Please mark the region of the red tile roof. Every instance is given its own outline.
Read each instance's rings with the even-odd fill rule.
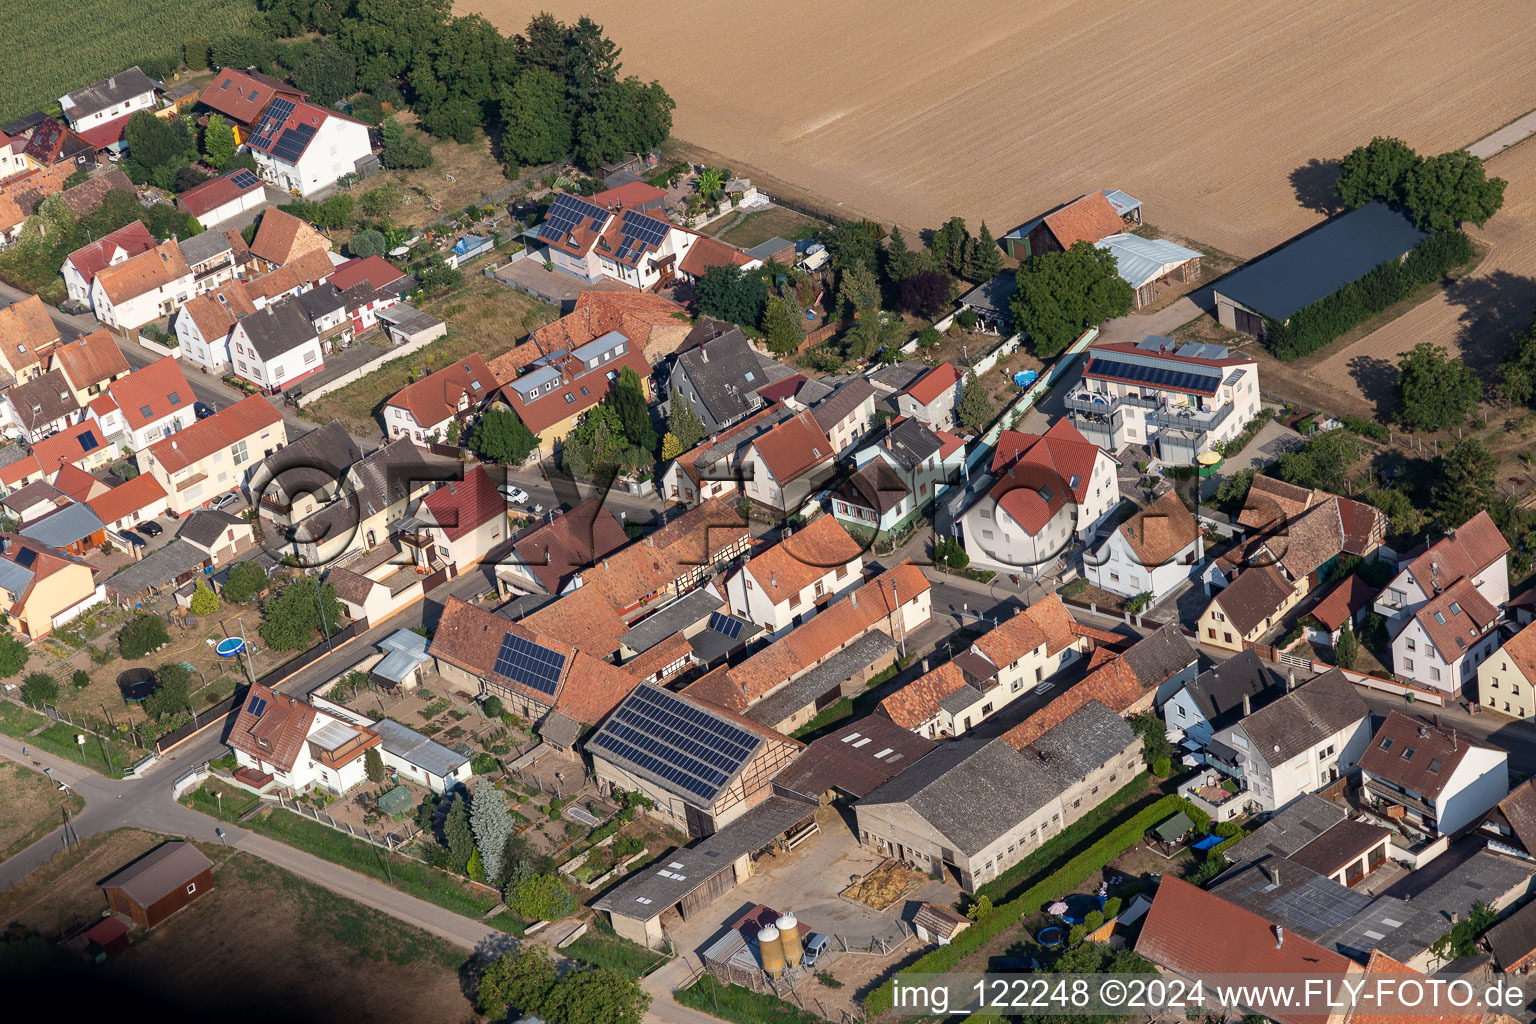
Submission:
[[[1136,952],[1173,974],[1192,979],[1207,975],[1292,976],[1331,977],[1360,972],[1359,966],[1345,957],[1273,924],[1258,915],[1168,874],[1164,874],[1135,946]],[[1265,1010],[1277,1024],[1326,1024],[1330,1017],[1326,1009],[1310,1013],[1270,1007]]]
[[[85,335],[73,342],[62,343],[54,348],[50,354],[51,368],[60,369],[73,387],[79,389],[109,381],[116,377],[129,373],[131,368],[111,333],[104,329]]]
[[[1389,711],[1386,719],[1373,736],[1359,759],[1360,767],[1365,771],[1432,800],[1439,797],[1469,750],[1475,748],[1485,750],[1492,748],[1471,743],[1467,733],[1436,727],[1425,719],[1395,711]]]
[[[1429,600],[1413,616],[1434,644],[1444,662],[1452,663],[1468,652],[1473,644],[1497,627],[1498,612],[1477,589],[1472,577],[1463,577]]]
[[[924,406],[931,404],[942,395],[952,394],[952,389],[964,379],[962,373],[948,361],[931,369],[911,384],[904,393],[912,397]]]
[[[177,316],[187,316],[196,326],[205,341],[214,342],[227,337],[239,318],[255,312],[256,308],[242,282],[234,281],[206,293],[192,297],[182,308]]]
[[[144,473],[111,489],[86,503],[103,523],[110,524],[137,511],[142,512],[149,518],[157,515],[166,508],[166,492],[152,474]]]
[[[469,411],[476,409],[498,385],[492,372],[478,353],[471,354],[409,385],[387,400],[386,406],[406,409],[421,428],[432,427],[455,415],[461,402],[467,395]]]
[[[492,520],[506,515],[506,503],[484,466],[478,466],[459,481],[445,482],[421,500],[421,506],[429,514],[421,517],[423,522],[441,527],[450,541],[456,540]]]
[[[127,124],[132,115],[127,114],[120,117],[78,133],[78,136],[94,149],[98,151],[119,142],[123,141]]]
[[[364,258],[355,258],[348,260],[337,266],[331,276],[331,282],[340,290],[344,291],[358,283],[366,281],[375,289],[381,290],[403,277],[405,274],[381,256],[374,255]]]
[[[635,181],[600,192],[590,197],[590,202],[605,209],[612,211],[621,206],[637,206],[665,199],[667,193],[661,189],[642,181]]]
[[[994,628],[974,641],[973,646],[995,666],[1000,669],[1043,646],[1049,658],[1075,643],[1077,638],[1072,617],[1057,595],[1052,594],[998,623]]]
[[[1528,682],[1536,685],[1536,622],[1529,624],[1507,640],[1498,650],[1498,654],[1512,662]],[[1536,832],[1533,832],[1533,843],[1536,843]]]
[[[1443,587],[1464,576],[1474,577],[1509,552],[1509,545],[1485,509],[1408,563],[1407,571],[1425,592],[1431,592],[1436,585]]]
[[[1385,989],[1378,989],[1378,979],[1385,980],[1386,976],[1425,977],[1422,973],[1403,964],[1378,950],[1372,950],[1365,969],[1366,978],[1364,991],[1374,993],[1381,991],[1384,997],[1365,1008],[1351,1010],[1346,1024],[1403,1024],[1410,1021],[1414,1024],[1495,1024],[1508,1019],[1486,1014],[1479,1003],[1461,1012],[1438,1013],[1426,1012],[1425,1007],[1438,1008],[1433,991],[1426,986],[1427,1001],[1409,1000],[1410,994],[1418,990],[1404,987],[1401,998],[1396,987],[1388,983]],[[1508,969],[1509,965],[1499,965]]]
[[[1065,250],[1078,241],[1095,242],[1124,230],[1123,220],[1101,191],[1094,191],[1044,217],[1044,223]]]
[[[1092,443],[1067,419],[1059,419],[1041,436],[1012,431],[1002,431],[992,462],[993,472],[997,473],[1006,466],[1022,462],[1033,463],[1050,469],[1071,489],[1074,500],[1081,503],[1087,500],[1092,473],[1099,456],[1113,458]]]
[[[0,309],[0,355],[14,373],[39,363],[41,355],[46,354],[59,339],[59,331],[42,301],[37,295],[27,295],[18,301]]]
[[[1313,609],[1311,615],[1331,632],[1341,629],[1345,622],[1351,620],[1362,609],[1371,606],[1377,591],[1357,574],[1352,574],[1346,579],[1339,581]]]
[[[171,473],[192,465],[221,448],[227,448],[264,430],[276,426],[281,429],[282,415],[265,396],[252,395],[153,444],[149,449],[151,456],[157,460]]]
[[[706,236],[698,235],[679,265],[680,272],[699,278],[712,266],[729,266],[742,267],[752,262],[752,258],[740,250],[727,244]]]
[[[690,321],[683,306],[655,293],[588,290],[581,292],[571,313],[534,331],[529,342],[492,361],[500,379],[509,380],[540,355],[564,349],[574,349],[612,331],[619,331],[644,353],[651,343],[652,332],[660,328],[675,327],[680,337],[690,329]]]
[[[1199,529],[1193,515],[1179,498],[1175,491],[1170,490],[1116,528],[1142,565],[1154,567],[1163,565],[1196,540],[1199,535]]]
[[[152,235],[142,222],[137,220],[71,253],[67,259],[89,284],[100,270],[106,267],[115,251],[120,249],[129,257],[151,250],[157,245]]]
[[[310,726],[316,714],[315,708],[288,695],[278,693],[256,682],[250,688],[226,740],[229,745],[285,773],[291,771],[304,746]],[[253,712],[253,707],[262,709],[260,715]]]
[[[615,385],[618,373],[625,367],[633,369],[644,382],[651,374],[652,368],[636,344],[631,343],[621,356],[594,369],[571,376],[569,370],[562,370],[563,385],[527,403],[514,388],[504,387],[500,392],[531,432],[536,434],[575,417],[601,402]],[[606,378],[608,371],[616,374],[613,382]],[[569,366],[575,360],[567,360],[565,365]]]
[[[103,268],[96,274],[96,280],[106,295],[116,304],[139,296],[183,278],[190,280],[191,272],[176,242],[172,240],[160,244],[156,249],[139,254],[124,262]]]
[[[108,392],[123,414],[130,428],[136,430],[194,404],[195,396],[177,360],[168,355],[110,384]]]
[[[199,97],[199,102],[242,124],[252,124],[273,96],[282,94],[291,98],[303,98],[305,94],[265,75],[257,75],[230,68],[223,68]]]
[[[770,547],[746,563],[743,570],[749,574],[774,604],[791,599],[802,590],[839,567],[844,567],[863,556],[863,546],[853,539],[833,516],[822,515],[788,538]]]
[[[176,200],[178,205],[195,217],[201,217],[210,211],[236,200],[249,193],[262,191],[264,186],[258,177],[250,187],[242,188],[232,180],[237,174],[248,173],[242,168],[214,178],[177,195]]]
[[[578,571],[586,569],[629,543],[621,523],[600,495],[595,495],[552,521],[520,536],[514,544],[516,554],[550,594],[558,594],[564,581]]]
[[[945,662],[881,700],[879,707],[891,721],[905,729],[915,730],[939,712],[941,699],[968,685],[961,670],[951,662]]]
[[[34,444],[33,454],[44,471],[50,474],[64,465],[73,464],[108,447],[106,433],[96,421],[89,419]]]
[[[276,266],[286,265],[305,252],[327,253],[330,249],[330,241],[312,225],[278,208],[269,208],[263,213],[258,229],[249,247],[254,255]]]
[[[782,487],[797,479],[817,466],[830,462],[836,454],[832,445],[810,411],[802,411],[757,438],[752,445],[773,476],[774,480]]]
[[[105,492],[107,485],[79,467],[71,463],[65,463],[59,466],[53,478],[53,486],[62,493],[80,503],[86,503],[96,492]]]

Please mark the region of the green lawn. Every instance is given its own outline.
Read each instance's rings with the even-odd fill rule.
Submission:
[[[74,727],[62,722],[56,722],[28,741],[41,749],[72,761],[108,777],[118,779],[122,778],[125,770],[145,756],[144,752],[117,739],[104,739],[94,734],[78,732]],[[77,735],[84,735],[86,742],[80,745],[76,740]],[[110,765],[103,751],[104,745],[110,756]]]
[[[259,797],[239,787],[221,782],[211,781],[181,797],[181,803],[210,817],[214,817],[225,822],[234,822],[261,802]],[[215,796],[215,792],[222,793],[222,810],[220,799]]]
[[[810,238],[826,224],[782,207],[772,207],[766,210],[747,213],[738,224],[723,233],[721,237],[731,244],[747,250],[775,236],[794,241]]]
[[[495,896],[472,889],[449,873],[401,855],[387,855],[383,849],[286,810],[274,809],[244,822],[242,826],[378,880],[390,883],[401,891],[464,916],[479,918],[500,902]],[[496,918],[488,922],[497,927],[503,927]]]
[[[561,950],[564,955],[577,962],[593,968],[605,967],[612,968],[638,979],[653,967],[669,958],[664,954],[658,953],[612,934],[589,929],[587,933]]]
[[[690,987],[673,992],[674,999],[681,1004],[737,1024],[824,1024],[823,1019],[774,996],[755,992],[737,986],[720,983],[713,975],[705,974]]]
[[[12,701],[0,700],[0,732],[13,737],[23,736],[47,720],[44,716]]]

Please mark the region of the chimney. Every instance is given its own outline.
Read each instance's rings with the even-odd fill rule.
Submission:
[[[700,348],[700,354],[701,362],[706,363],[709,361],[708,355],[706,347],[701,345]]]
[[[1289,671],[1286,686],[1286,692],[1290,692],[1294,690],[1296,686],[1296,676],[1295,669],[1291,668]]]
[[[109,77],[108,82],[109,88],[115,88],[115,75]]]
[[[1271,877],[1271,882],[1273,885],[1278,887],[1280,881],[1279,876],[1279,869],[1278,864],[1272,864],[1269,869],[1269,873]]]
[[[1453,752],[1458,751],[1458,744],[1457,733],[1454,727],[1450,731],[1451,744]]]
[[[1274,929],[1276,937],[1276,949],[1283,949],[1284,933],[1283,926],[1275,925]]]
[[[1245,719],[1252,715],[1250,694],[1244,693],[1242,697],[1242,703],[1243,715]]]

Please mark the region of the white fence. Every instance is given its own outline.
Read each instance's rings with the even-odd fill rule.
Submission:
[[[299,407],[304,407],[324,396],[355,382],[389,362],[412,354],[439,339],[424,337],[380,353],[378,357],[339,377],[304,393],[298,401]]]
[[[1076,356],[1085,350],[1099,334],[1098,327],[1091,327],[1057,360],[1051,370],[1008,406],[993,425],[983,436],[979,444],[973,446],[967,458],[968,469],[973,472],[980,463],[990,457],[991,450],[995,447],[1003,430],[1010,428],[1015,420],[1031,407],[1068,371],[1075,361]],[[1003,344],[1017,343],[1018,335]]]
[[[200,785],[211,776],[209,764],[205,762],[177,778],[173,783],[172,789],[173,799],[178,799],[186,793]]]

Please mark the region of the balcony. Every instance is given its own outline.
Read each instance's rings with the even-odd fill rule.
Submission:
[[[1245,756],[1226,744],[1213,739],[1206,746],[1203,752],[1207,765],[1232,778],[1242,778],[1245,773],[1243,763]]]
[[[1426,826],[1433,828],[1437,817],[1437,811],[1433,805],[1422,799],[1408,794],[1375,777],[1366,779],[1364,786],[1367,795],[1374,801],[1385,805],[1389,808],[1394,805],[1404,808],[1423,821]],[[1394,818],[1389,809],[1384,814],[1390,818]]]
[[[1179,795],[1188,799],[1213,819],[1219,821],[1229,820],[1237,815],[1243,804],[1243,791],[1236,781],[1224,778],[1216,772],[1207,771],[1190,780],[1179,787]]]
[[[1080,412],[1108,415],[1122,408],[1132,407],[1154,412],[1160,407],[1157,400],[1129,395],[1114,395],[1088,391],[1081,391],[1064,399],[1064,404],[1067,409]]]
[[[1185,406],[1159,409],[1150,413],[1147,417],[1148,422],[1162,428],[1182,430],[1197,434],[1207,433],[1217,428],[1233,413],[1234,405],[1226,404],[1215,410],[1198,410]]]

